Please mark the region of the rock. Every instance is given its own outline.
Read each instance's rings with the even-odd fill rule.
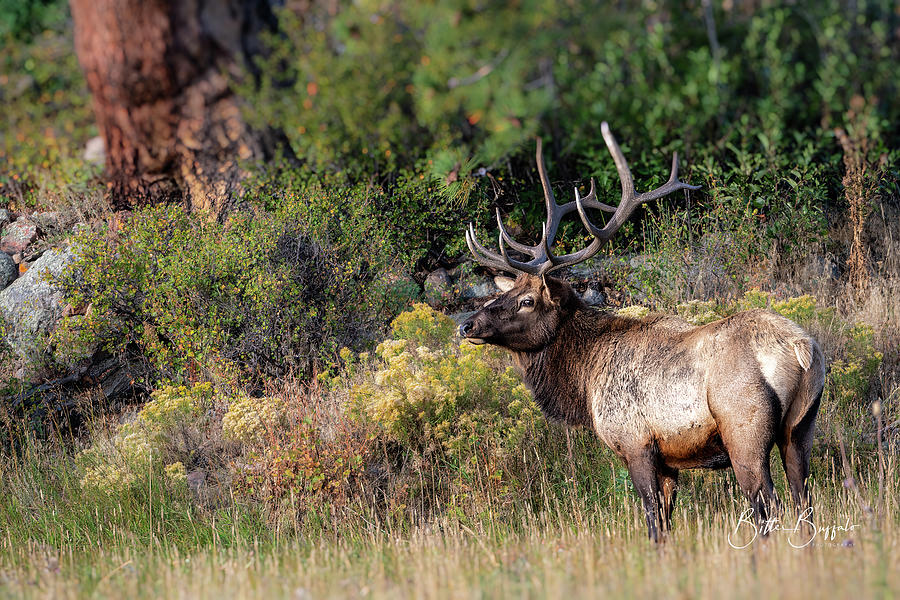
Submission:
[[[30,216],[39,226],[42,230],[57,229],[60,223],[59,213],[50,211],[46,211],[48,212],[34,213]]]
[[[424,294],[427,303],[433,306],[439,306],[444,304],[451,297],[453,284],[448,272],[443,268],[438,268],[427,276],[424,282]]]
[[[595,257],[587,261],[572,266],[568,269],[573,275],[583,278],[588,278],[598,274],[603,274],[621,267],[624,260],[619,257],[610,258],[604,257]]]
[[[103,138],[99,136],[87,140],[83,154],[83,160],[97,164],[103,164],[105,161],[105,144]]]
[[[0,313],[7,328],[7,339],[15,354],[21,358],[26,358],[37,350],[43,336],[50,331],[60,318],[62,313],[62,292],[46,279],[59,276],[74,260],[74,254],[68,249],[54,249],[46,252],[32,264],[30,268],[10,285],[0,292]]]
[[[802,261],[798,271],[812,281],[836,281],[840,279],[841,275],[841,268],[831,255],[825,256],[818,254],[810,254]]]
[[[19,217],[16,221],[5,226],[0,239],[0,251],[8,254],[12,254],[24,251],[37,237],[39,233],[39,229],[37,223],[26,217]]]
[[[207,475],[205,471],[201,469],[195,469],[188,473],[187,472],[186,480],[189,488],[193,493],[198,493],[206,481]]]
[[[646,255],[640,254],[636,254],[630,258],[628,262],[632,269],[646,268],[652,266],[650,258]]]
[[[0,289],[4,289],[12,283],[16,278],[18,274],[18,269],[15,262],[8,254],[0,253]]]
[[[604,294],[593,288],[589,286],[582,295],[582,299],[589,305],[593,306],[605,304],[606,300]]]
[[[445,268],[438,268],[430,273],[425,280],[426,285],[430,284],[436,286],[450,286],[453,284],[449,274]]]
[[[24,258],[22,253],[21,252],[17,252],[12,255],[12,259],[16,265],[17,265],[23,262]]]
[[[460,296],[465,299],[481,298],[496,294],[497,288],[492,279],[488,278],[478,278],[472,277],[470,278],[461,278],[458,283],[460,290]]]
[[[4,226],[13,219],[10,213],[7,209],[0,209],[0,227]]]

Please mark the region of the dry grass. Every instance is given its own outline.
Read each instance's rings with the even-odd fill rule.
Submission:
[[[813,544],[797,550],[789,542],[802,543],[799,535],[777,532],[738,551],[728,544],[745,502],[734,496],[719,474],[689,478],[686,487],[703,501],[678,504],[675,532],[663,546],[655,547],[645,539],[643,522],[631,499],[605,506],[549,505],[540,514],[524,511],[511,521],[469,524],[449,518],[410,530],[359,526],[343,532],[279,540],[264,549],[250,541],[233,549],[211,546],[198,550],[181,550],[157,537],[145,546],[124,540],[110,547],[98,547],[83,551],[6,537],[0,542],[2,594],[38,598],[117,598],[162,597],[185,598],[313,598],[346,597],[394,598],[617,597],[666,597],[705,598],[770,596],[884,598],[900,592],[900,538],[897,526],[898,495],[896,486],[886,492],[878,514],[867,514],[861,506],[880,504],[868,491],[877,488],[870,468],[862,488],[863,504],[835,472],[815,482],[818,534]],[[833,538],[823,527],[854,525],[853,532],[836,531]],[[893,482],[898,474],[896,460],[889,466]]]
[[[0,460],[0,597],[49,598],[339,598],[673,597],[693,598],[805,596],[870,598],[891,597],[900,592],[900,464],[896,453],[886,453],[882,477],[875,453],[848,447],[846,463],[818,461],[812,480],[816,534],[775,530],[767,538],[753,537],[755,529],[740,518],[747,505],[729,472],[685,472],[674,517],[675,530],[663,545],[649,543],[639,505],[625,480],[611,471],[603,492],[587,500],[574,494],[567,498],[545,489],[537,506],[499,512],[487,506],[482,512],[448,510],[435,518],[388,518],[363,500],[314,522],[294,509],[294,522],[271,530],[264,516],[237,502],[225,508],[197,510],[150,478],[142,494],[105,499],[79,493],[76,470],[65,454],[50,454],[44,446],[26,449],[21,458]],[[783,472],[772,466],[781,498],[785,498]],[[782,527],[794,528],[797,516],[789,510],[781,520]]]

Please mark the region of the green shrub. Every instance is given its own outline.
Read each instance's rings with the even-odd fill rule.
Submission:
[[[114,353],[139,353],[153,368],[153,375],[167,380],[205,372],[239,378],[281,374],[291,369],[308,374],[315,361],[335,356],[340,346],[364,344],[405,301],[409,293],[391,273],[390,256],[377,233],[361,228],[330,238],[328,215],[318,215],[326,225],[312,222],[313,211],[299,197],[273,213],[257,212],[234,213],[224,224],[210,220],[204,215],[191,215],[176,207],[158,207],[136,212],[121,226],[82,234],[74,241],[79,258],[61,282],[68,303],[91,307],[83,319],[64,321],[56,337],[56,353],[65,353],[64,342],[80,339],[79,348],[91,341]],[[317,231],[320,239],[334,242],[328,247],[314,240]]]
[[[847,344],[845,358],[834,361],[831,366],[829,381],[833,397],[841,406],[846,407],[853,403],[860,405],[866,400],[874,376],[877,372],[883,360],[883,354],[875,350],[873,343],[874,331],[871,326],[863,324],[855,324],[849,331],[849,340]]]
[[[4,107],[4,126],[0,132],[0,206],[12,203],[20,210],[40,205],[55,210],[92,188],[102,167],[87,163],[81,157],[85,142],[97,133],[86,83],[74,52],[71,27],[68,17],[67,3],[56,0],[45,2],[19,2],[15,0],[0,0],[0,99]]]

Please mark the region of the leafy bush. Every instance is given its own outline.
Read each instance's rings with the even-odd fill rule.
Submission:
[[[672,2],[632,5],[527,2],[512,8],[502,1],[479,4],[450,0],[439,2],[359,2],[331,12],[324,7],[281,11],[282,35],[272,38],[260,89],[248,90],[259,122],[281,124],[298,154],[309,159],[317,172],[341,173],[352,181],[378,179],[390,187],[411,172],[424,179],[430,190],[428,205],[412,203],[404,214],[428,217],[430,209],[494,193],[527,235],[540,236],[540,203],[535,203],[531,136],[552,133],[551,172],[568,187],[574,178],[597,177],[599,194],[612,199],[618,192],[618,180],[598,128],[603,119],[612,123],[640,186],[653,187],[664,182],[671,150],[680,149],[688,157],[686,179],[704,184],[705,192],[667,201],[687,206],[694,242],[709,232],[732,238],[717,255],[728,263],[726,277],[740,278],[749,263],[769,257],[773,247],[795,257],[801,248],[821,238],[842,165],[831,128],[847,119],[846,110],[859,97],[871,104],[875,153],[896,158],[897,136],[890,126],[900,115],[894,102],[896,44],[891,44],[893,9],[888,1],[869,2],[848,19],[840,2],[781,3],[745,9],[726,4],[714,11],[716,37],[709,38],[703,5]],[[572,228],[562,227],[561,245],[573,244]],[[737,296],[747,281],[738,281]]]
[[[40,205],[56,210],[62,205],[82,202],[80,196],[93,187],[93,180],[101,169],[97,165],[86,163],[81,157],[85,142],[97,133],[86,85],[74,51],[67,4],[58,0],[31,2],[0,0],[0,98],[4,107],[4,126],[0,132],[0,205],[14,204],[18,210]]]
[[[875,350],[873,343],[874,331],[871,326],[863,324],[857,324],[850,329],[845,358],[834,361],[831,366],[829,382],[832,389],[832,396],[841,406],[846,406],[853,402],[860,403],[866,399],[874,376],[877,372],[883,360],[883,354]]]
[[[151,208],[132,214],[130,219],[99,231],[83,233],[74,241],[79,258],[61,282],[67,301],[76,306],[90,306],[83,319],[65,321],[56,337],[58,356],[70,351],[63,343],[81,338],[80,346],[98,344],[110,352],[136,354],[149,362],[155,375],[166,380],[203,372],[236,378],[281,374],[290,369],[309,374],[316,360],[334,356],[340,346],[366,343],[391,313],[401,307],[409,293],[390,272],[389,255],[377,233],[361,228],[325,247],[311,237],[320,231],[320,239],[329,239],[327,226],[312,221],[306,199],[297,198],[274,213],[252,212],[232,215],[225,224],[212,221],[201,215],[191,215],[176,207]]]

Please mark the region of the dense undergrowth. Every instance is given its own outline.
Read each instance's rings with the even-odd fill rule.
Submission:
[[[0,458],[0,583],[27,595],[146,593],[155,586],[148,574],[164,575],[175,589],[208,597],[219,585],[217,576],[203,573],[207,562],[242,560],[256,572],[277,574],[278,581],[262,586],[281,596],[302,588],[329,596],[347,593],[446,596],[439,586],[427,593],[404,586],[408,578],[430,587],[431,552],[445,552],[449,578],[463,590],[475,590],[472,578],[489,577],[502,586],[544,596],[561,584],[549,574],[579,556],[628,573],[616,584],[657,589],[648,573],[625,568],[635,560],[657,562],[645,554],[644,527],[625,469],[589,430],[568,430],[546,422],[500,351],[454,340],[452,321],[423,304],[395,318],[391,334],[372,354],[342,350],[343,366],[311,388],[296,381],[274,385],[263,395],[252,396],[206,383],[160,387],[139,410],[112,422],[98,415],[76,453],[64,444],[29,439],[19,451]],[[812,484],[818,536],[807,552],[841,570],[841,578],[829,579],[829,570],[809,570],[806,586],[842,589],[851,581],[873,591],[896,589],[897,495],[896,433],[885,433],[865,400],[876,394],[881,414],[895,414],[899,388],[892,378],[887,395],[875,375],[885,376],[881,341],[871,326],[852,322],[808,295],[779,301],[766,292],[750,291],[739,302],[687,302],[673,311],[699,325],[742,308],[768,307],[803,324],[817,335],[835,362],[828,377],[814,446]],[[744,564],[760,550],[793,564],[808,536],[777,532],[763,543],[740,521],[743,499],[730,473],[686,472],[681,482],[674,533],[668,542],[706,561],[736,561],[737,576],[749,590],[768,589],[779,569],[765,557],[755,570]],[[694,589],[694,596],[712,594],[722,579],[688,569],[689,587],[667,558],[654,571],[676,589]],[[611,586],[609,576],[598,579],[583,573],[564,587],[582,595]],[[238,569],[241,594],[250,593],[252,572]],[[207,578],[205,591],[195,590],[186,573]],[[324,584],[346,571],[349,589]],[[296,562],[301,577],[287,575],[280,566]],[[456,564],[472,545],[483,555]],[[630,306],[619,313],[638,317],[648,309]],[[374,552],[383,556],[385,572],[369,562]],[[778,466],[777,492],[788,497]],[[401,548],[408,544],[423,554],[416,559]],[[335,552],[347,561],[342,568],[329,557]],[[411,569],[400,565],[411,559],[422,563]],[[868,564],[867,569],[843,569],[848,564]],[[748,543],[747,555],[734,549]]]

